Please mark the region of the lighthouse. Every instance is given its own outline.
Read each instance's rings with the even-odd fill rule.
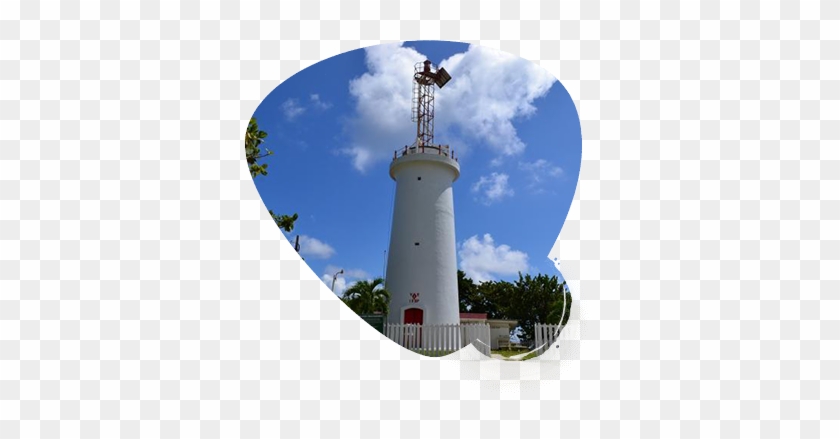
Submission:
[[[451,78],[444,68],[436,68],[427,60],[415,66],[412,102],[412,121],[417,123],[417,136],[414,144],[395,151],[389,172],[396,185],[391,232],[385,280],[385,286],[391,295],[388,319],[389,323],[434,325],[459,323],[459,314],[453,185],[460,175],[460,166],[449,145],[434,144],[434,86],[443,87]]]

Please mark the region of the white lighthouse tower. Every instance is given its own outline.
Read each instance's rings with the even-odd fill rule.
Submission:
[[[391,295],[388,322],[398,324],[459,324],[459,310],[454,212],[452,183],[460,176],[460,167],[449,145],[434,145],[434,86],[443,87],[451,78],[443,68],[435,69],[428,60],[415,66],[412,111],[412,121],[417,122],[417,138],[414,144],[395,152],[389,175],[396,181],[393,218],[387,264],[385,286]]]

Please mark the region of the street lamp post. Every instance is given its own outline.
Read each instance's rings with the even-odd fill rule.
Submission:
[[[342,269],[338,272],[337,272],[334,274],[332,283],[331,290],[332,291],[334,292],[334,288],[337,277],[341,274],[344,274],[344,270]]]

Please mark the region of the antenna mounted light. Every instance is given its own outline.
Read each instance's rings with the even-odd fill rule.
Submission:
[[[435,82],[439,88],[443,88],[444,85],[450,81],[451,77],[442,66],[436,73]]]

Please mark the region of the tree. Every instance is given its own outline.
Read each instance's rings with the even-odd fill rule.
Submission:
[[[264,131],[260,130],[256,118],[251,117],[246,130],[245,141],[245,146],[246,158],[251,176],[254,180],[258,175],[268,175],[267,168],[268,164],[261,164],[257,161],[273,154],[274,153],[266,148],[265,153],[262,153],[260,146],[261,146],[268,134]],[[291,232],[298,217],[297,213],[290,215],[277,215],[271,210],[268,211],[279,228],[287,232]]]
[[[479,284],[477,288],[478,292],[474,300],[476,312],[486,313],[489,319],[511,319],[509,310],[512,302],[516,300],[514,285],[506,281],[486,281]]]
[[[558,277],[541,274],[536,276],[519,274],[519,279],[513,283],[505,281],[487,281],[476,285],[463,271],[458,271],[459,305],[461,312],[487,313],[489,319],[517,320],[520,330],[520,338],[527,342],[533,341],[535,324],[556,324],[568,322],[572,299],[564,281],[559,281]]]
[[[564,292],[560,297],[556,298],[554,303],[552,305],[552,310],[548,316],[548,322],[559,322],[563,327],[567,324],[570,317],[572,301],[572,297],[564,280],[561,285],[562,291]]]
[[[458,280],[459,306],[460,312],[481,313],[487,313],[489,318],[503,318],[497,302],[508,294],[504,293],[512,286],[508,283],[504,282],[487,281],[477,284],[462,271],[458,269]]]
[[[517,299],[510,302],[510,306],[506,310],[509,318],[516,319],[522,330],[524,340],[529,341],[533,339],[535,326],[537,323],[548,324],[559,324],[561,315],[557,310],[558,304],[562,307],[562,299],[565,295],[566,289],[556,276],[550,276],[542,274],[533,277],[529,274],[524,276],[520,273],[519,278],[514,284],[514,288]]]
[[[466,276],[465,272],[459,270],[457,271],[458,279],[459,307],[459,311],[464,313],[469,312],[474,312],[476,295],[478,293],[477,286],[472,279]]]
[[[341,300],[352,310],[358,314],[368,314],[381,313],[387,315],[390,301],[390,294],[384,287],[384,278],[377,278],[371,281],[365,280],[359,281],[354,284],[344,292]]]
[[[264,176],[268,174],[267,168],[268,164],[259,164],[257,160],[264,158],[274,153],[266,148],[266,152],[262,154],[260,146],[267,136],[266,132],[259,129],[256,118],[251,118],[247,127],[245,139],[245,144],[246,158],[252,178],[256,178],[257,175],[262,175]]]
[[[279,215],[275,214],[271,209],[269,212],[278,227],[286,232],[291,232],[294,228],[294,224],[298,217],[296,213],[291,216],[285,215]]]

